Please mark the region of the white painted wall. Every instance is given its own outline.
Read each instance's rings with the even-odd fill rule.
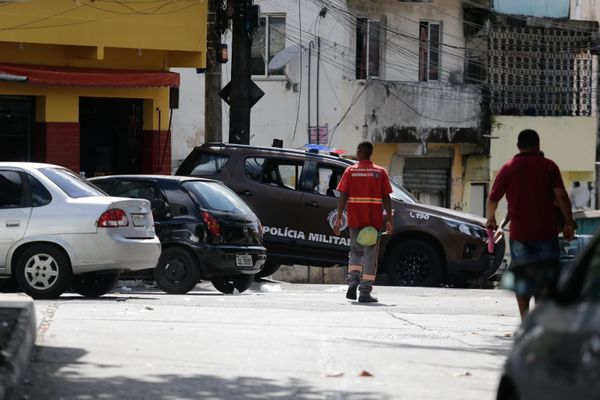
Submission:
[[[570,0],[570,19],[579,20],[585,20],[600,21],[600,0]]]
[[[443,40],[445,44],[441,57],[442,81],[428,84],[444,86],[453,72],[461,79],[464,60],[464,42],[462,26],[462,2],[458,0],[435,0],[431,2],[399,2],[395,0],[350,1],[351,11],[341,11],[334,8],[348,6],[347,0],[332,0],[328,2],[316,0],[256,0],[263,14],[277,13],[286,15],[286,47],[301,44],[306,50],[310,41],[318,36],[322,37],[319,94],[319,125],[329,125],[330,145],[352,153],[357,143],[367,137],[367,109],[364,81],[354,80],[355,26],[349,26],[354,14],[382,20],[390,30],[383,39],[388,45],[381,61],[385,67],[382,75],[383,79],[416,83],[418,79],[418,50],[419,20],[442,21]],[[253,108],[251,118],[251,144],[270,145],[275,137],[283,140],[286,147],[299,148],[308,142],[308,59],[306,51],[286,67],[287,78],[253,79],[266,94]],[[173,128],[173,159],[175,165],[196,145],[202,144],[204,136],[204,76],[196,74],[195,70],[178,70],[181,74],[180,109],[174,113]],[[316,50],[313,50],[311,78],[311,125],[316,126]],[[223,122],[223,140],[228,142],[228,107],[224,105]],[[223,85],[230,81],[230,62],[223,69]],[[288,83],[298,83],[299,90],[294,92]],[[320,17],[319,12],[325,6],[327,10],[325,17]]]
[[[175,68],[171,70],[180,74],[181,83],[179,97],[179,108],[173,110],[172,127],[172,165],[174,171],[194,147],[204,142],[204,75],[198,74],[195,69],[187,68]]]

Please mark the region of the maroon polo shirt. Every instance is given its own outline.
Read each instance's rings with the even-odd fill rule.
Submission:
[[[558,167],[553,161],[545,158],[541,153],[519,153],[503,166],[496,177],[489,198],[497,203],[505,194],[508,202],[508,215],[510,219],[510,239],[522,241],[539,240],[548,240],[556,237],[558,233],[558,227],[555,215],[553,188],[565,188]]]

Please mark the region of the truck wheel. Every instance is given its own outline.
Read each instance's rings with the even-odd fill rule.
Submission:
[[[267,261],[264,266],[262,270],[256,274],[256,277],[261,278],[267,277],[272,275],[279,270],[279,269],[281,265],[279,264],[271,263]]]
[[[119,272],[91,272],[78,275],[74,275],[72,279],[72,290],[79,294],[86,297],[99,297],[109,292],[116,284],[119,278]]]
[[[183,294],[188,292],[194,288],[198,283],[200,278],[200,271],[198,266],[191,254],[182,248],[172,247],[162,251],[158,264],[154,270],[154,279],[158,287],[165,292],[169,294]]]
[[[254,279],[254,275],[250,274],[246,275],[225,276],[213,278],[212,283],[215,288],[219,291],[225,294],[233,294],[235,288],[240,293],[241,293],[248,289],[251,285]]]
[[[409,240],[399,243],[392,251],[386,261],[386,269],[390,280],[394,285],[401,286],[439,286],[442,280],[443,275],[442,266],[442,259],[438,251],[430,244],[424,241]]]
[[[27,294],[35,299],[52,299],[57,298],[71,285],[72,273],[70,261],[66,254],[54,246],[46,244],[35,244],[25,250],[18,259],[15,272],[16,278],[21,289]]]

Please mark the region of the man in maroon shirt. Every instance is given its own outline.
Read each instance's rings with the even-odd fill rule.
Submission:
[[[350,245],[348,275],[348,289],[346,297],[353,300],[357,298],[357,287],[360,293],[358,301],[362,303],[378,302],[377,298],[371,296],[372,287],[376,277],[379,245],[379,240],[372,246],[361,245],[358,241],[359,232],[362,228],[372,227],[379,231],[383,228],[383,208],[386,212],[386,232],[390,234],[393,230],[393,223],[390,194],[392,189],[386,169],[372,163],[370,159],[373,151],[373,144],[367,141],[359,144],[357,150],[358,163],[346,169],[336,189],[340,192],[336,221],[333,228],[335,234],[340,235],[343,211],[347,208],[348,216],[348,225],[350,229]]]
[[[500,200],[505,194],[508,202],[508,217],[510,221],[510,232],[511,268],[515,273],[516,282],[515,290],[521,318],[528,312],[531,295],[539,296],[548,290],[548,285],[558,276],[559,260],[559,249],[558,238],[559,228],[555,215],[555,204],[557,204],[564,218],[563,235],[566,240],[571,240],[574,235],[575,222],[572,217],[570,200],[563,183],[559,169],[554,162],[544,157],[540,150],[539,135],[533,130],[527,129],[519,133],[517,146],[520,152],[504,165],[497,174],[488,200],[487,211],[488,219],[486,224],[488,228],[497,229],[495,214]]]

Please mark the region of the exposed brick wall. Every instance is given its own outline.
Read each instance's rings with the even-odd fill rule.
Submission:
[[[80,169],[80,125],[76,122],[44,122],[40,123],[36,123],[35,132],[35,153],[36,161],[45,162],[64,166],[78,173]]]
[[[142,159],[142,165],[143,173],[152,174],[162,174],[171,175],[171,131],[144,131],[142,143],[143,148]]]

